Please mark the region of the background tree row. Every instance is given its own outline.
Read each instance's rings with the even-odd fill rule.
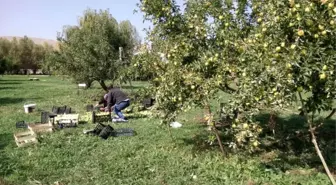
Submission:
[[[35,73],[37,69],[41,69],[44,62],[47,54],[54,50],[52,46],[45,43],[42,45],[36,44],[30,39],[26,35],[22,38],[18,39],[14,37],[11,41],[5,38],[0,38],[0,73],[2,74],[6,72],[8,73],[17,74],[21,69],[26,70],[31,69]],[[26,72],[28,71],[23,71]]]

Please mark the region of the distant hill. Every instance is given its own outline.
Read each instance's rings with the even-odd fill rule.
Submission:
[[[45,39],[41,38],[30,37],[28,36],[29,39],[34,40],[32,41],[36,44],[41,44],[41,45],[46,42],[47,43],[55,48],[57,47],[57,45],[58,41],[49,39]],[[15,37],[14,36],[0,36],[0,38],[5,38],[9,40],[11,40]],[[17,39],[24,38],[22,37],[16,37]]]

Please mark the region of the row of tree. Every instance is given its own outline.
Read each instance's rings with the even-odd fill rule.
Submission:
[[[11,41],[5,38],[0,38],[0,74],[6,73],[4,72],[18,74],[22,69],[26,73],[29,68],[35,72],[36,70],[41,68],[45,59],[47,54],[51,52],[54,48],[50,45],[46,43],[42,45],[36,44],[30,39],[26,35],[22,38],[18,39],[14,37]]]

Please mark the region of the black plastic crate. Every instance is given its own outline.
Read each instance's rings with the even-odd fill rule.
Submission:
[[[71,107],[66,107],[65,112],[65,114],[71,114]]]
[[[59,107],[53,106],[52,109],[52,113],[57,114],[58,114],[59,110]]]
[[[63,107],[59,107],[58,114],[64,114],[67,108],[67,106],[61,106]]]
[[[129,128],[118,128],[120,129],[115,129],[111,135],[111,136],[115,137],[124,136],[132,136],[136,135],[136,133],[133,129]]]
[[[19,121],[17,122],[16,123],[16,128],[28,128],[28,124],[25,123],[25,121]]]
[[[113,134],[114,129],[109,125],[105,126],[99,134],[99,138],[100,137],[104,139],[106,139]]]
[[[95,111],[94,110],[94,106],[92,105],[87,105],[86,107],[86,111],[89,112]]]
[[[71,107],[66,106],[56,107],[58,106],[53,106],[52,109],[52,113],[57,114],[69,114],[73,113],[73,111]]]
[[[49,117],[50,119],[49,114],[51,113],[47,112],[41,112],[41,123],[48,123],[49,121]]]

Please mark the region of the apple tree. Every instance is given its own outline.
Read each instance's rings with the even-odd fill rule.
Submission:
[[[116,19],[112,17],[108,10],[99,10],[99,11],[87,9],[82,17],[79,18],[78,25],[74,26],[66,26],[63,31],[64,32],[57,37],[60,42],[58,52],[53,54],[53,56],[57,56],[58,59],[63,59],[60,64],[61,70],[78,82],[83,82],[90,84],[94,81],[98,81],[104,90],[107,90],[104,80],[109,80],[116,81],[119,77],[124,64],[120,61],[119,48],[123,48],[125,60],[128,60],[132,55],[133,49],[138,39],[135,28],[127,21],[123,21],[119,24]]]
[[[249,110],[257,109],[258,110],[267,108],[273,110],[277,109],[279,110],[289,106],[297,97],[301,103],[301,109],[307,121],[313,144],[331,180],[333,181],[317,144],[314,133],[316,129],[322,125],[324,120],[330,118],[335,112],[336,86],[336,55],[335,51],[336,47],[336,25],[335,27],[336,13],[335,2],[326,0],[312,1],[297,1],[293,0],[285,1],[275,1],[270,0],[265,2],[257,1],[253,1],[252,15],[254,22],[253,28],[249,35],[244,39],[236,41],[242,49],[239,58],[240,71],[238,75],[241,93],[246,103],[242,105]],[[318,118],[321,111],[331,111],[329,115],[324,119],[320,120]]]
[[[145,18],[153,23],[154,27],[149,34],[149,38],[153,45],[152,50],[158,50],[166,56],[167,61],[163,62],[155,52],[150,53],[151,57],[141,60],[142,69],[155,71],[153,83],[153,87],[166,120],[173,120],[178,112],[195,104],[205,106],[209,103],[209,97],[213,98],[219,90],[231,93],[232,97],[223,109],[232,121],[231,131],[234,136],[236,145],[252,149],[258,146],[258,135],[262,130],[253,117],[262,110],[268,109],[274,111],[290,106],[297,97],[297,93],[310,92],[312,95],[305,99],[301,98],[303,109],[306,115],[318,112],[322,110],[334,110],[331,105],[335,98],[335,38],[335,13],[334,2],[325,0],[321,1],[270,1],[266,2],[258,1],[188,1],[183,13],[174,1],[150,1],[142,0],[140,6],[141,10],[145,13]],[[236,88],[229,88],[233,82]]]
[[[222,91],[235,94],[240,92],[230,86],[236,78],[237,74],[240,70],[239,61],[240,52],[241,48],[239,48],[236,41],[246,37],[251,30],[251,21],[248,14],[247,8],[250,4],[246,1],[239,1],[237,5],[231,1],[209,1],[205,0],[199,1],[193,0],[186,2],[184,11],[180,10],[175,1],[168,1],[157,0],[149,1],[143,0],[139,6],[145,15],[145,19],[151,21],[155,27],[149,32],[148,38],[152,43],[151,52],[146,53],[151,57],[145,57],[137,62],[134,66],[141,66],[141,69],[154,71],[155,78],[152,82],[152,92],[155,92],[159,110],[162,110],[162,116],[166,122],[174,120],[179,112],[190,109],[191,107],[198,106],[206,107],[208,111],[208,124],[215,132],[220,145],[222,145],[214,126],[213,113],[210,107],[210,100],[215,99],[218,91]],[[239,103],[228,105],[225,110],[231,114],[237,111]],[[166,60],[161,60],[159,53],[163,54]],[[254,130],[261,130],[255,126]],[[248,142],[254,143],[255,139]]]

